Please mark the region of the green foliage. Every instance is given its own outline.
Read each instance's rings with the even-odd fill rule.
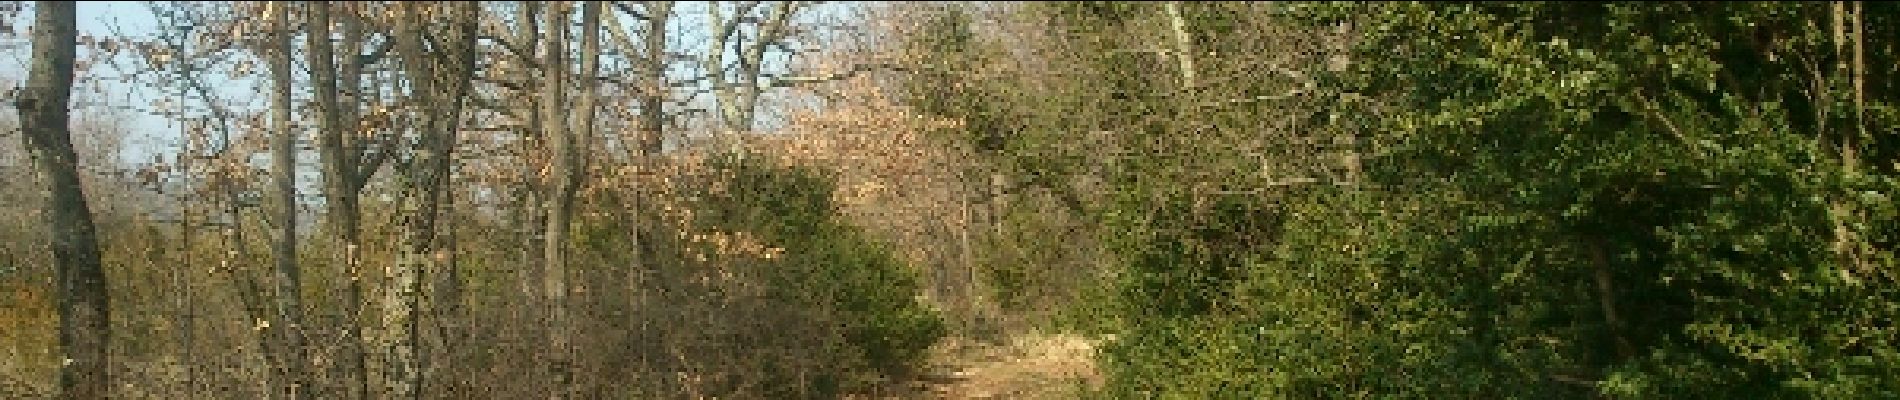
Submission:
[[[834,354],[826,355],[841,363],[863,362],[864,373],[903,376],[921,361],[925,350],[944,334],[945,328],[938,314],[915,298],[919,285],[913,271],[896,258],[889,248],[839,219],[831,199],[834,183],[812,170],[762,165],[756,161],[744,163],[720,163],[713,168],[724,176],[723,191],[708,191],[700,202],[707,206],[703,222],[712,229],[753,233],[763,242],[783,249],[782,254],[753,265],[765,286],[763,297],[788,308],[809,310],[817,319],[806,323],[835,326],[843,340]],[[816,378],[848,383],[865,379],[859,375]],[[846,383],[841,389],[857,389]],[[784,371],[794,375],[805,371]]]
[[[1492,205],[1460,211],[1496,217],[1463,223],[1465,240],[1490,246],[1459,249],[1473,265],[1502,265],[1516,257],[1533,261],[1500,273],[1536,283],[1512,289],[1542,308],[1577,307],[1562,325],[1539,319],[1490,321],[1506,343],[1517,338],[1545,336],[1594,342],[1552,352],[1563,364],[1539,363],[1534,375],[1555,375],[1570,369],[1603,376],[1603,393],[1640,397],[1892,395],[1893,380],[1851,378],[1893,374],[1864,343],[1894,341],[1894,331],[1852,315],[1894,307],[1890,275],[1871,283],[1850,277],[1866,266],[1844,261],[1833,249],[1837,227],[1871,233],[1837,210],[1866,208],[1851,193],[1891,193],[1890,179],[1860,180],[1826,149],[1831,138],[1844,134],[1839,110],[1796,108],[1805,100],[1792,91],[1772,90],[1804,86],[1797,81],[1744,87],[1740,80],[1788,66],[1787,60],[1824,57],[1812,48],[1783,49],[1752,42],[1746,27],[1800,21],[1763,16],[1785,11],[1819,19],[1822,10],[1665,4],[1433,6],[1395,5],[1376,11],[1401,16],[1371,30],[1375,48],[1407,50],[1363,65],[1368,92],[1393,94],[1403,112],[1385,124],[1397,137],[1383,172],[1387,182],[1412,184],[1431,178],[1447,183],[1438,190],[1489,200]],[[1609,301],[1624,315],[1621,327],[1605,324],[1601,308],[1574,305],[1603,303],[1604,291],[1564,293],[1559,287],[1589,283],[1597,267],[1610,270]],[[1828,131],[1794,116],[1818,115],[1838,121]],[[1620,335],[1633,344],[1635,354],[1619,355],[1609,339]],[[1598,26],[1572,19],[1579,14],[1607,15]],[[1474,365],[1490,369],[1518,361],[1508,358]],[[1479,303],[1473,309],[1496,310],[1506,305]],[[1419,76],[1382,73],[1395,70],[1418,72]],[[1514,347],[1490,345],[1510,355]],[[1418,35],[1424,29],[1446,34]]]
[[[1246,129],[1246,119],[1219,112],[1177,121],[1129,118],[1179,106],[1171,98],[1115,96],[1165,75],[1129,73],[1130,61],[1103,54],[1073,75],[1104,90],[1050,94],[1045,104],[1099,104],[1075,116],[1028,123],[1076,130],[1115,127],[1143,145],[1144,162],[1113,171],[1114,200],[1097,215],[1124,264],[1113,296],[1121,338],[1104,351],[1110,396],[1150,398],[1275,397],[1534,398],[1603,395],[1644,398],[1763,397],[1781,398],[1890,397],[1900,393],[1893,343],[1900,332],[1881,318],[1900,307],[1894,270],[1894,141],[1861,133],[1899,123],[1888,110],[1896,92],[1890,72],[1866,71],[1863,105],[1854,104],[1844,43],[1834,43],[1825,4],[1555,3],[1288,4],[1275,23],[1316,32],[1350,21],[1358,36],[1350,69],[1318,76],[1328,91],[1377,99],[1383,112],[1341,116],[1319,128],[1345,130],[1369,142],[1365,187],[1269,189],[1246,196],[1211,195],[1195,184],[1240,182],[1246,154],[1210,151],[1187,141],[1195,135]],[[1112,33],[1130,20],[1158,17],[1149,9],[1072,3],[1025,8],[1108,55]],[[1900,8],[1867,5],[1867,66],[1892,64],[1886,33]],[[1189,9],[1196,32],[1239,32],[1235,22]],[[1239,48],[1209,33],[1196,46]]]
[[[1229,301],[1228,289],[1240,278],[1249,260],[1262,244],[1272,240],[1277,227],[1277,215],[1245,196],[1226,196],[1213,199],[1201,199],[1212,203],[1203,205],[1192,204],[1194,199],[1179,198],[1142,214],[1143,224],[1138,225],[1133,221],[1117,221],[1111,225],[1141,229],[1124,231],[1115,247],[1125,249],[1129,260],[1120,286],[1127,304],[1140,306],[1126,311],[1134,315],[1165,317],[1205,315],[1213,312]]]

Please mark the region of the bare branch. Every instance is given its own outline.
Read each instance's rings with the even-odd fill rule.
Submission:
[[[526,49],[522,48],[508,39],[494,35],[481,35],[478,39],[491,41],[515,58],[515,61],[524,64],[530,69],[539,69],[539,61]]]
[[[615,9],[620,12],[630,16],[636,20],[645,21],[649,20],[649,17],[643,12],[634,8],[629,3],[616,1],[617,2],[611,2]],[[612,21],[613,19],[606,19]]]
[[[393,46],[395,41],[386,39],[380,45],[373,49],[369,54],[359,55],[355,60],[358,69],[373,65],[385,58]]]

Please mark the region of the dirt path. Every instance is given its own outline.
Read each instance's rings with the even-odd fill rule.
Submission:
[[[1100,384],[1101,378],[1092,362],[1097,341],[1080,336],[1063,334],[1053,335],[1031,334],[1015,337],[1002,344],[975,343],[959,338],[948,338],[933,349],[928,372],[912,385],[912,391],[904,398],[921,399],[1078,399],[1082,391]]]

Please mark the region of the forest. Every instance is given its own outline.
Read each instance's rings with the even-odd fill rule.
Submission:
[[[1311,2],[311,1],[145,2],[0,1],[0,104],[0,202],[0,399],[489,399],[1137,399],[1504,398],[1519,399],[1900,399],[1900,49],[1900,2]]]

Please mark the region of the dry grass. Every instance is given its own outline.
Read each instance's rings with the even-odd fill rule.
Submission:
[[[49,392],[51,379],[56,372],[53,368],[55,356],[52,351],[56,343],[57,317],[53,312],[52,301],[45,297],[40,285],[17,282],[0,282],[0,398],[35,398]]]
[[[946,338],[933,348],[927,369],[905,392],[893,394],[887,398],[928,399],[1078,399],[1089,389],[1098,387],[1103,381],[1094,364],[1095,348],[1101,340],[1070,334],[1052,334],[1030,333],[1012,337],[1004,343],[980,343],[957,337]]]

